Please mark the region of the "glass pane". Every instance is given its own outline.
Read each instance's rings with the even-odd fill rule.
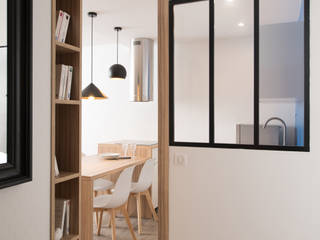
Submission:
[[[214,97],[215,119],[215,143],[242,144],[253,144],[254,98],[254,0],[231,1],[219,0],[215,0],[215,19],[214,58]]]
[[[271,145],[304,146],[304,14],[304,1],[298,0],[283,1],[273,0],[260,0],[260,100],[260,115],[260,145]]]
[[[0,0],[0,57],[0,164],[7,163],[7,154],[6,156],[7,150],[7,46],[7,0]]]
[[[175,5],[174,10],[174,97],[175,141],[180,142],[200,142],[209,143],[209,1],[201,1],[192,3]]]

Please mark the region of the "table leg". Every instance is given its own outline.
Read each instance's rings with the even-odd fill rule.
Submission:
[[[92,240],[93,238],[93,181],[88,179],[81,178],[81,240]]]

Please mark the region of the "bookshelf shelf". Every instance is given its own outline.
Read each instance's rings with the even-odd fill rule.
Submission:
[[[81,103],[81,101],[79,100],[64,100],[56,99],[55,102],[56,104],[60,104],[73,105],[80,105]]]
[[[70,203],[69,222],[70,235],[63,236],[61,240],[80,240],[80,214],[80,183],[81,161],[81,83],[81,66],[82,39],[81,35],[82,31],[82,0],[51,0],[52,5],[51,20],[51,85],[51,201],[50,220],[51,224],[50,239],[55,240],[56,220],[59,222],[60,212],[56,212],[56,199],[64,199]],[[70,96],[71,100],[61,100],[56,98],[56,83],[62,78],[56,78],[58,65],[73,66]],[[65,43],[56,41],[55,35],[57,19],[57,14],[61,10],[70,15],[70,20],[68,30],[66,36]],[[55,164],[56,161],[61,174],[57,178],[55,175]]]
[[[56,41],[56,50],[58,54],[60,53],[64,54],[69,53],[78,53],[80,52],[80,48],[69,44]]]
[[[65,236],[61,239],[64,240],[78,240],[79,239],[79,235],[67,235],[69,236]]]
[[[59,175],[55,179],[55,184],[57,184],[71,180],[79,177],[80,175],[79,173],[69,172],[67,172],[61,171]]]

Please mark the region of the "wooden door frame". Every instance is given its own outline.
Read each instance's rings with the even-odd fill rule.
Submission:
[[[169,240],[169,0],[158,0],[158,141],[159,153],[158,160],[159,167],[158,171],[159,181],[159,227],[158,240]]]

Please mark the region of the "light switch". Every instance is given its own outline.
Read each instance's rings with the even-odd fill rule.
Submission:
[[[187,164],[187,155],[185,154],[175,154],[174,162],[176,166],[186,166]]]

